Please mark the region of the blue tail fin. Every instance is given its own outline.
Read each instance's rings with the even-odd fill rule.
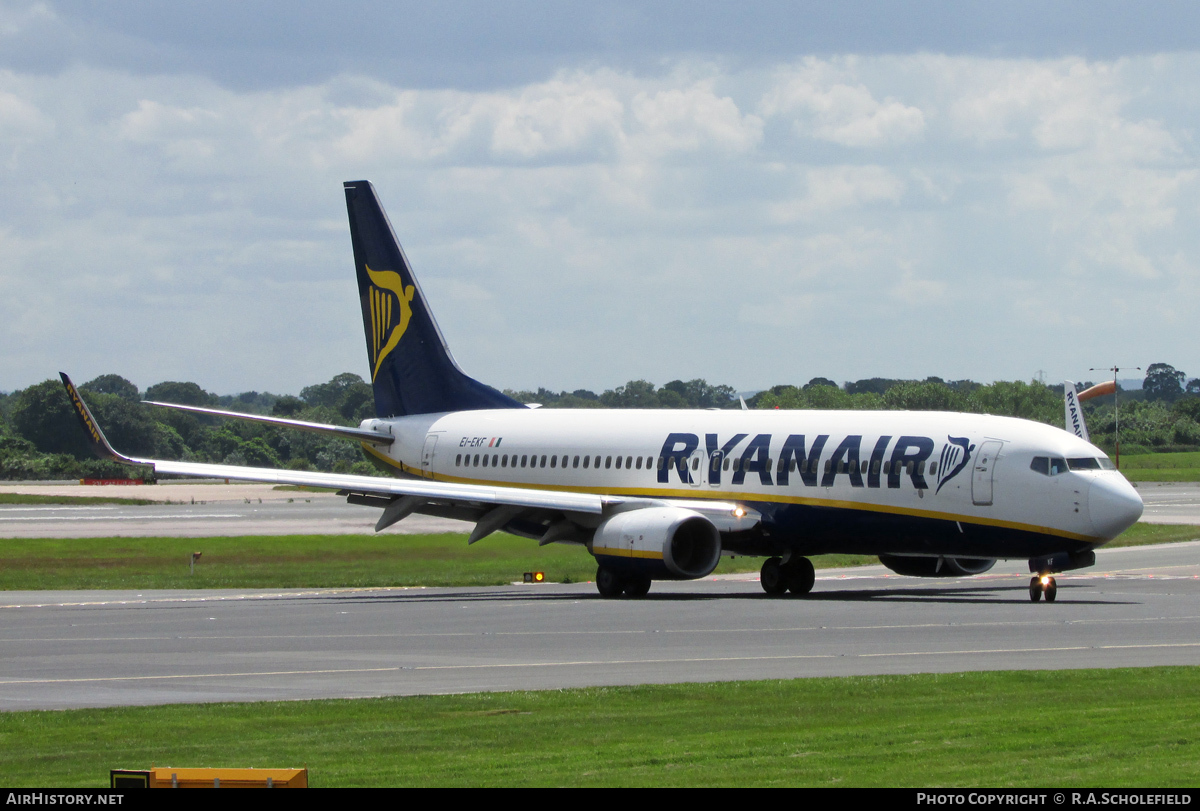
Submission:
[[[525,407],[520,403],[466,375],[454,361],[372,185],[366,181],[351,181],[344,184],[377,415],[381,418],[451,411]]]

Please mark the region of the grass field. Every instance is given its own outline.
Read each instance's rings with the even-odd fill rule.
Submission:
[[[158,503],[152,500],[146,499],[111,497],[102,496],[94,497],[66,496],[52,496],[29,494],[7,493],[0,493],[0,505],[13,504],[29,504],[40,505],[44,504],[85,506],[103,504],[138,505],[148,505]]]
[[[501,585],[521,580],[524,571],[544,571],[549,582],[585,582],[594,579],[597,564],[583,547],[559,545],[538,547],[535,542],[499,533],[468,548],[465,535],[393,535],[387,534],[178,538],[9,539],[0,542],[0,590],[76,589],[285,588]],[[1200,527],[1137,524],[1110,546],[1142,545],[1200,539]],[[825,555],[812,558],[818,569],[877,563],[872,555]],[[716,573],[757,572],[762,558],[723,558]],[[188,574],[191,553],[202,552],[193,574]]]
[[[388,534],[179,538],[8,539],[0,542],[0,590],[59,589],[272,588],[502,585],[521,580],[524,572],[543,571],[550,582],[585,582],[594,579],[597,563],[583,547],[553,544],[542,548],[533,541],[499,533],[468,548],[465,535],[393,535]],[[761,558],[723,558],[717,572],[759,571]],[[844,566],[876,562],[875,557],[838,555],[815,558],[817,565]],[[193,574],[188,574],[191,553],[202,552]]]
[[[1160,482],[1200,482],[1200,452],[1181,452],[1179,453],[1166,453],[1123,455],[1120,460],[1122,473],[1131,481]]]
[[[187,767],[309,767],[312,786],[969,786],[974,787],[1195,786],[1200,750],[1200,669],[1175,667],[1131,670],[1006,672],[672,685],[360,700],[198,705],[4,714],[0,732],[0,774],[7,786],[103,787],[110,768]]]

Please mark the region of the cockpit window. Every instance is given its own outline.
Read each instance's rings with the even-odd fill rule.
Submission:
[[[1071,470],[1116,470],[1115,466],[1110,459],[1106,458],[1069,458],[1067,461]]]
[[[1049,476],[1055,476],[1067,471],[1067,461],[1061,458],[1040,456],[1034,458],[1031,463],[1031,470]]]

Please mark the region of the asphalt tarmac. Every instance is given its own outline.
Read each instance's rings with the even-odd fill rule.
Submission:
[[[83,486],[76,484],[48,485],[0,485],[0,491],[50,496],[138,498],[161,502],[147,505],[0,505],[0,538],[73,537],[225,537],[247,535],[342,534],[373,533],[380,509],[347,504],[345,499],[330,492],[310,492],[276,489],[275,485],[249,484],[208,484],[181,482],[149,486]],[[414,515],[384,531],[391,534],[418,534],[448,532],[470,533],[471,523]]]
[[[1030,604],[1023,563],[1005,562],[981,577],[944,580],[904,578],[878,567],[820,571],[814,594],[805,599],[768,599],[753,574],[678,583],[657,582],[646,600],[602,600],[591,584],[547,584],[478,589],[125,592],[0,592],[0,710],[417,694],[648,683],[1002,669],[1078,668],[1200,663],[1200,542],[1099,551],[1097,567],[1059,576],[1059,599],[1053,604]],[[0,537],[207,536],[215,535],[370,532],[379,513],[330,494],[275,490],[265,485],[184,483],[149,487],[0,486],[0,491],[143,497],[171,502],[146,506],[0,505]],[[1141,484],[1148,522],[1200,524],[1200,484]],[[468,532],[465,523],[413,516],[389,532]]]
[[[102,592],[0,592],[0,710],[444,693],[654,683],[959,671],[1200,664],[1200,542],[1099,551],[1097,567],[1060,576],[1056,603],[1029,602],[1027,574],[1019,563],[1004,563],[985,576],[934,581],[901,577],[876,567],[819,572],[815,592],[805,599],[767,598],[752,574],[678,583],[657,583],[646,599],[600,599],[591,584],[540,584],[494,588],[271,591]]]
[[[151,505],[0,505],[0,538],[41,537],[197,537],[259,535],[371,533],[380,513],[379,509],[346,504],[345,499],[332,494],[278,490],[267,484],[204,484],[184,482],[150,486],[0,485],[0,491],[47,495],[94,496],[153,499],[165,502]],[[1137,485],[1145,503],[1144,522],[1200,525],[1200,483],[1142,483]],[[384,531],[397,534],[449,532],[470,533],[471,524],[423,516],[412,516]]]

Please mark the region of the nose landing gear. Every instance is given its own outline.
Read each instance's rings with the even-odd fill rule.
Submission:
[[[1030,598],[1032,602],[1036,602],[1044,596],[1047,602],[1051,602],[1055,601],[1057,593],[1057,585],[1054,577],[1049,575],[1042,575],[1031,578],[1029,589]]]

